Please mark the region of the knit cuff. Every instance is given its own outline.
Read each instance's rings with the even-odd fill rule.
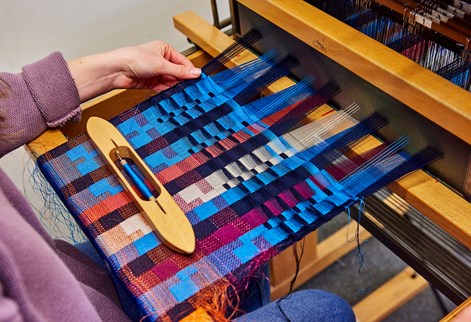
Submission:
[[[55,127],[62,126],[70,120],[79,121],[81,114],[79,94],[75,83],[71,75],[66,62],[61,53],[55,52],[39,61],[22,68],[23,76],[31,94],[35,101],[48,127]]]

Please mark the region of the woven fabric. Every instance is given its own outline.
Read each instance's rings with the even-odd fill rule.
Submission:
[[[263,119],[285,108],[292,113],[305,114],[304,100],[313,108],[325,102],[327,98],[301,84],[280,93],[241,106],[233,97],[250,87],[250,83],[269,68],[262,61],[252,64],[250,72],[245,69],[233,70],[222,77],[203,77],[200,81],[165,99],[152,98],[115,118],[111,121],[126,138],[183,210],[193,226],[197,241],[195,253],[190,256],[178,254],[162,244],[145,221],[129,196],[105,165],[85,133],[73,139],[40,157],[38,161],[41,170],[77,221],[107,261],[115,274],[134,297],[143,315],[152,320],[177,320],[196,308],[200,293],[230,284],[236,290],[242,290],[253,272],[272,257],[353,203],[369,188],[377,184],[408,157],[391,148],[379,149],[368,161],[363,158],[356,160],[345,157],[340,148],[374,130],[374,126],[357,124],[350,129],[339,133],[330,131],[338,125],[339,116],[324,119],[282,134],[287,117]]]

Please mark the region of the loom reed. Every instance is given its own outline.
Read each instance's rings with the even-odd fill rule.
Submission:
[[[471,19],[470,13],[455,7],[455,1],[447,0],[420,1],[386,0],[344,0],[340,1],[326,0],[305,0],[309,3],[405,56],[459,86],[469,91],[471,80],[470,52],[469,45],[471,38]],[[430,22],[434,21],[431,29],[418,22],[422,16]],[[471,5],[469,1],[461,1],[461,7],[471,11]],[[438,17],[442,17],[441,21],[437,21]]]

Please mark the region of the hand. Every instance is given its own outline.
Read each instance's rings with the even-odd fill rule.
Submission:
[[[104,53],[85,57],[68,62],[69,68],[79,91],[80,98],[82,102],[114,89],[128,89],[132,88],[153,90],[159,92],[168,88],[183,80],[200,77],[201,70],[195,68],[189,60],[169,45],[161,41],[155,41],[132,47],[127,47]]]

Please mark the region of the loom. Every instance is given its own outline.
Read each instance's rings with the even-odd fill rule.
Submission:
[[[260,213],[278,211],[287,216],[284,223],[274,218],[261,227],[290,231],[290,241],[275,249],[267,248],[262,239],[257,239],[258,230],[252,231],[256,246],[267,251],[259,258],[247,238],[246,260],[260,264],[305,235],[331,216],[317,222],[318,213],[333,214],[354,204],[357,199],[328,199],[329,195],[342,196],[330,175],[346,178],[345,185],[356,189],[359,197],[381,188],[374,183],[378,175],[390,181],[439,157],[437,150],[444,152],[444,158],[431,164],[430,171],[446,184],[441,183],[422,170],[388,186],[426,215],[430,221],[409,205],[402,204],[404,216],[398,216],[397,196],[382,190],[366,201],[367,208],[362,222],[369,230],[406,259],[413,268],[436,283],[444,293],[458,303],[469,296],[470,278],[465,264],[457,260],[469,245],[469,223],[460,219],[471,213],[465,197],[468,193],[465,176],[469,154],[468,134],[462,132],[469,120],[469,93],[434,76],[415,65],[406,65],[408,73],[419,70],[424,79],[410,81],[388,71],[381,57],[373,57],[345,42],[339,51],[338,34],[370,44],[363,38],[308,4],[301,1],[233,1],[234,25],[240,34],[251,34],[253,39],[225,52],[226,59],[214,59],[205,70],[209,75],[223,65],[242,67],[217,74],[211,79],[219,85],[213,87],[209,81],[198,91],[202,97],[190,102],[187,96],[195,95],[193,83],[178,86],[163,95],[148,99],[151,93],[140,91],[117,91],[97,102],[85,105],[84,119],[97,114],[106,118],[120,114],[112,121],[139,153],[149,150],[159,153],[160,145],[172,144],[172,149],[162,151],[157,158],[144,159],[175,198],[186,202],[180,204],[199,234],[212,231],[214,222],[204,220],[222,204],[210,202],[215,196],[237,192],[239,201],[232,204],[236,210],[251,204],[253,219]],[[180,319],[197,306],[195,294],[225,288],[228,282],[243,289],[243,282],[235,277],[251,265],[227,267],[222,254],[231,253],[228,249],[213,254],[213,262],[192,262],[163,247],[156,251],[160,244],[140,218],[136,219],[131,200],[121,201],[124,208],[102,218],[102,206],[91,209],[83,203],[98,204],[89,188],[71,184],[60,186],[54,166],[58,159],[82,150],[71,159],[89,180],[108,177],[109,173],[96,157],[93,147],[84,135],[83,125],[71,125],[60,132],[52,130],[28,145],[31,151],[41,157],[43,171],[56,190],[103,253],[108,256],[119,277],[124,280],[136,275],[131,293],[140,301],[140,306],[149,318]],[[461,274],[440,271],[440,265],[423,261],[417,255],[417,228],[410,222],[420,222],[422,227],[431,225],[452,240],[446,256],[447,262],[462,268]],[[232,42],[228,37],[212,28],[190,12],[175,17],[176,27],[212,56],[216,56]],[[202,195],[197,198],[174,182],[175,177],[185,177],[185,182],[198,185],[201,179],[186,162],[192,155],[215,160],[205,180],[212,180],[221,189],[212,196],[205,186],[201,186]],[[269,199],[296,181],[295,190],[307,191],[303,183],[308,174],[315,175],[314,182],[320,199],[314,201],[286,195],[287,204],[269,203]],[[206,133],[191,135],[174,131],[187,120],[210,114],[212,110],[220,113],[216,119],[224,118],[225,126],[205,128]],[[315,109],[308,117],[314,129],[324,128],[319,137],[306,146],[306,131],[291,132],[295,125],[286,113],[271,115],[296,102],[292,107],[298,118]],[[282,253],[271,263],[274,298],[286,291],[286,277],[276,269],[287,255]],[[425,229],[420,235],[426,254],[446,254],[440,241],[431,244],[426,238],[436,240],[436,236]],[[370,137],[362,140],[363,144],[377,146],[370,155],[356,145],[352,152],[349,143],[374,133],[391,144],[389,150]],[[222,149],[211,150],[211,146],[219,142],[246,149],[244,153],[238,151],[235,165],[226,160],[230,155]],[[172,283],[158,286],[163,293],[146,298],[147,288],[137,282],[157,279]],[[332,112],[331,107],[323,105],[326,101],[347,114],[342,121],[335,117],[335,130],[323,123]],[[391,166],[409,160],[409,155],[427,145],[436,147],[417,153],[412,168],[398,166],[396,174]],[[113,238],[112,222],[125,220],[118,243],[103,242],[107,238]],[[358,186],[362,173],[355,177],[355,168],[362,169],[361,164],[367,165],[365,174],[371,176],[370,186]],[[383,163],[384,168],[370,167],[360,156],[392,161]],[[112,178],[105,187],[106,197],[122,193]],[[154,121],[169,128],[157,135],[144,128]],[[217,237],[229,245],[237,231],[226,230]],[[239,54],[241,48],[249,45],[264,58],[258,60],[250,53]],[[190,138],[190,155],[175,153],[186,144],[181,138]],[[287,156],[275,148],[280,139],[291,147]],[[403,134],[410,138],[409,150],[393,156],[394,152],[405,145]],[[269,161],[263,165],[259,162],[247,167],[253,160],[241,156],[255,152],[256,159]],[[280,77],[290,72],[301,82],[296,87],[290,79]],[[315,270],[313,257],[300,281]],[[278,79],[263,92],[266,98],[252,100],[262,88]],[[227,84],[228,95],[219,96],[216,88]],[[403,60],[386,51],[400,70]],[[241,132],[252,124],[258,124],[248,137]],[[431,94],[429,78],[435,82],[433,87],[445,91]],[[270,166],[274,169],[273,178],[261,174]],[[132,261],[123,269],[115,264],[124,259]],[[208,59],[205,53],[195,55],[194,62]],[[277,155],[286,160],[275,164],[270,158]],[[436,107],[432,113],[423,107],[433,103]],[[199,251],[200,260],[213,250]],[[257,171],[244,172],[240,178],[235,175],[245,168]],[[132,249],[126,240],[130,235],[135,242]],[[253,90],[243,91],[245,84],[252,84]],[[172,164],[161,163],[162,157],[171,160]],[[358,102],[362,109],[357,110],[351,102]],[[444,166],[456,157],[453,167]],[[201,280],[211,281],[211,284],[198,284]],[[253,26],[261,34],[253,36]],[[311,204],[320,204],[319,208],[312,210]],[[302,101],[309,101],[309,108],[304,107]],[[212,106],[203,102],[217,100]],[[303,225],[296,218],[301,213]],[[321,27],[311,21],[314,16]],[[279,57],[274,60],[273,47]],[[289,202],[296,206],[290,212]],[[151,270],[157,262],[159,270]],[[207,143],[208,132],[213,139]],[[140,140],[149,141],[141,147]],[[329,142],[323,147],[318,142]],[[328,169],[328,174],[317,169]],[[175,104],[181,108],[175,113]],[[376,116],[375,111],[387,117]],[[399,96],[409,91],[405,98]],[[306,167],[314,172],[304,172]],[[235,48],[236,54],[229,54]]]
[[[405,134],[416,142],[428,143],[444,152],[445,157],[427,168],[427,174],[453,190],[452,194],[432,184],[430,190],[414,188],[426,182],[418,178],[403,185],[396,183],[388,187],[404,198],[405,202],[385,191],[375,195],[367,200],[368,218],[363,217],[363,225],[417,271],[457,304],[467,300],[470,296],[469,261],[469,202],[469,179],[470,141],[466,138],[471,109],[469,44],[471,33],[469,26],[469,1],[233,1],[234,24],[239,32],[255,27],[265,36],[255,46],[255,51],[262,52],[268,48],[277,48],[298,58],[301,64],[293,73],[301,78],[307,70],[320,78],[338,85],[342,91],[332,99],[335,105],[345,108],[353,99],[363,107],[357,115],[378,111],[387,117],[390,125],[379,131],[380,140],[390,141]],[[441,15],[448,15],[450,19],[437,20]],[[361,319],[376,320],[372,317],[360,315]],[[453,196],[438,202],[439,196]],[[461,115],[455,119],[456,112]],[[451,206],[443,207],[447,202]]]

